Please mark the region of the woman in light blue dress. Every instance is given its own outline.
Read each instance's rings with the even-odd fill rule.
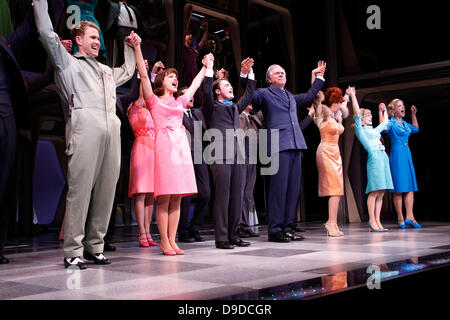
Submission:
[[[369,226],[370,230],[379,232],[388,230],[382,226],[380,219],[381,209],[385,190],[393,190],[393,183],[389,163],[389,159],[385,151],[385,146],[380,142],[381,132],[385,130],[388,124],[388,118],[386,114],[386,106],[380,103],[380,119],[381,123],[375,128],[372,127],[372,116],[371,111],[367,109],[359,108],[358,102],[356,98],[356,91],[354,87],[347,90],[351,98],[352,102],[355,120],[355,134],[368,153],[367,170],[367,175],[368,181],[365,194],[369,194],[367,201],[369,216]]]
[[[394,99],[388,106],[388,112],[390,119],[386,131],[391,141],[390,163],[394,187],[394,204],[398,217],[399,228],[404,229],[409,227],[422,228],[422,226],[415,220],[413,212],[414,196],[414,192],[418,190],[414,166],[408,143],[409,137],[412,133],[418,133],[419,129],[419,125],[416,117],[417,109],[415,106],[411,106],[412,118],[412,124],[407,123],[403,118],[405,115],[405,107],[402,100]],[[403,219],[402,206],[404,197],[406,212],[406,219]]]
[[[95,23],[99,27],[100,45],[100,51],[99,55],[106,59],[107,58],[106,51],[106,47],[104,41],[103,35],[101,31],[99,22],[97,20],[94,15],[95,9],[98,3],[98,0],[67,0],[68,6],[75,5],[79,7],[81,11],[80,21],[89,21]],[[77,44],[73,44],[73,53],[75,54],[78,50]]]

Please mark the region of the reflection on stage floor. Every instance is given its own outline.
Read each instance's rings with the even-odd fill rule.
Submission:
[[[261,234],[260,238],[250,238],[252,246],[230,250],[216,249],[212,229],[202,230],[202,234],[208,241],[196,243],[179,243],[180,247],[185,250],[185,255],[163,256],[158,247],[148,248],[138,248],[135,227],[118,228],[113,243],[118,251],[104,253],[113,263],[106,266],[89,264],[87,270],[80,271],[66,270],[63,265],[62,243],[57,241],[57,233],[44,234],[31,240],[21,239],[10,242],[5,254],[11,260],[9,265],[0,265],[0,299],[53,300],[107,300],[111,299],[132,300],[146,300],[150,299],[165,300],[284,300],[317,298],[358,287],[382,285],[385,281],[450,264],[450,224],[436,222],[427,222],[422,229],[399,230],[393,223],[384,225],[391,230],[381,233],[370,232],[365,224],[350,224],[340,228],[345,232],[345,237],[327,238],[322,224],[303,224],[306,240],[287,243],[268,242],[266,226],[253,227]]]

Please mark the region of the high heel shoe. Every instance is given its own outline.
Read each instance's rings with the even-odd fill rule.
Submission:
[[[329,224],[325,223],[324,225],[326,229],[327,233],[327,236],[330,237],[339,237],[342,235],[338,232],[331,232],[329,228],[330,227],[332,227],[336,225],[335,223],[331,223]]]
[[[138,236],[139,246],[142,247],[148,247],[150,246],[147,238],[146,233],[138,233],[137,238]]]
[[[174,250],[177,255],[184,255],[184,250],[180,249],[176,249]]]
[[[418,224],[416,220],[405,219],[404,221],[406,226],[408,227],[411,226],[414,228],[418,228],[418,229],[422,228],[422,225]]]
[[[152,238],[150,234],[151,233],[146,233],[147,239],[149,246],[156,246],[158,245]]]
[[[162,250],[163,255],[171,256],[175,256],[177,254],[175,250],[173,249],[166,251],[163,250],[161,246],[160,245],[161,252]]]
[[[369,229],[371,232],[383,232],[383,230],[381,229],[377,229],[373,228],[369,221],[368,223]]]
[[[409,227],[405,224],[405,220],[398,220],[398,228],[401,229],[406,229]]]

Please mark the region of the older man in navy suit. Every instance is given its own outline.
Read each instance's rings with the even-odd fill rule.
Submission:
[[[279,157],[279,170],[270,178],[268,207],[268,231],[269,241],[284,242],[303,240],[302,236],[296,234],[291,228],[295,220],[300,189],[302,151],[307,148],[297,117],[297,108],[310,106],[325,81],[323,77],[327,66],[324,62],[319,62],[318,67],[312,73],[312,86],[307,93],[294,95],[285,89],[286,79],[286,72],[280,65],[273,65],[268,68],[266,75],[266,79],[270,86],[266,88],[259,89],[255,92],[252,103],[254,108],[262,110],[269,133],[269,140],[268,150],[272,157]],[[275,129],[279,130],[278,151],[271,143],[271,132]]]

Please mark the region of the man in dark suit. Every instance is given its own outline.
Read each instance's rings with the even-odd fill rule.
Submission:
[[[297,117],[297,108],[310,106],[324,82],[325,65],[321,65],[312,72],[313,79],[311,88],[307,93],[294,95],[284,89],[286,82],[286,72],[280,65],[273,65],[268,68],[266,75],[266,79],[270,87],[256,90],[252,103],[254,108],[263,112],[268,132],[268,150],[272,157],[278,157],[279,169],[270,179],[268,209],[268,231],[269,241],[286,242],[305,239],[290,229],[295,220],[300,189],[302,151],[307,148]],[[271,132],[274,128],[279,131],[278,147],[271,145]]]
[[[213,62],[209,62],[205,80],[203,86],[203,112],[210,129],[215,129],[215,134],[211,134],[214,140],[208,148],[216,146],[208,156],[207,163],[211,163],[211,170],[214,182],[214,200],[213,211],[215,226],[216,247],[220,249],[232,249],[236,246],[249,246],[250,242],[244,242],[237,234],[237,228],[240,222],[242,207],[242,177],[244,164],[242,143],[237,146],[238,142],[236,131],[240,132],[239,123],[239,115],[251,102],[256,85],[252,71],[253,59],[246,58],[241,64],[241,77],[249,77],[244,95],[239,102],[233,104],[234,92],[232,86],[226,79],[216,80],[213,85]]]
[[[23,24],[14,32],[6,37],[0,36],[0,264],[8,263],[9,261],[2,255],[7,236],[8,220],[8,211],[6,207],[6,192],[12,188],[9,184],[14,166],[16,156],[17,130],[19,129],[30,130],[30,113],[28,108],[26,86],[16,59],[15,54],[22,51],[26,44],[34,24],[33,19],[33,15],[29,13]]]
[[[199,233],[200,229],[203,224],[203,220],[207,210],[210,198],[210,181],[208,168],[203,158],[203,134],[206,129],[206,121],[200,108],[194,108],[194,97],[187,105],[188,109],[184,109],[183,124],[189,134],[192,158],[194,164],[194,168],[198,192],[195,198],[196,202],[192,220],[188,220],[190,206],[193,196],[183,197],[180,210],[180,221],[178,227],[178,236],[180,242],[201,242],[206,240]],[[179,93],[183,95],[188,88],[182,88]]]
[[[143,26],[142,19],[137,8],[127,3],[127,0],[107,0],[105,1],[101,1],[98,8],[104,15],[97,15],[103,32],[107,35],[108,31],[112,34],[117,43],[118,51],[118,56],[116,65],[121,66],[124,61],[124,42],[126,37],[133,31],[139,34],[143,32]]]
[[[254,198],[253,193],[256,180],[256,161],[250,161],[250,150],[256,157],[257,153],[258,131],[263,125],[264,118],[261,111],[252,114],[253,108],[251,104],[239,115],[240,127],[248,136],[245,140],[245,149],[246,153],[245,156],[246,160],[243,175],[242,177],[243,189],[242,212],[241,221],[237,231],[238,234],[241,238],[256,237],[260,236],[250,228],[249,221],[249,214],[254,206]],[[251,160],[257,160],[255,158]]]

